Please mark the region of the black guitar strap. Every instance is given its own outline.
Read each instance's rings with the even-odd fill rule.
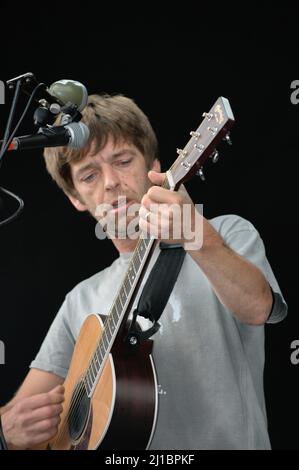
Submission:
[[[166,305],[180,270],[186,253],[182,245],[178,244],[170,244],[160,243],[159,246],[161,251],[151,271],[141,294],[137,307],[134,311],[132,320],[127,337],[127,339],[132,346],[148,339],[157,332],[160,327],[159,319]],[[146,331],[142,331],[136,321],[138,315],[142,316],[152,321],[153,325]]]

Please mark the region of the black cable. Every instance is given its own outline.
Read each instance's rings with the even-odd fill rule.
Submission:
[[[34,89],[32,93],[20,118],[18,122],[15,127],[14,131],[13,132],[6,143],[4,149],[2,150],[1,148],[0,158],[0,162],[3,157],[16,133],[25,116],[34,97],[39,88],[44,87],[45,87],[45,83],[39,83]]]
[[[15,110],[17,104],[17,100],[19,95],[21,84],[21,83],[20,79],[17,83],[15,92],[13,100],[8,119],[6,126],[5,133],[4,135],[0,153],[0,160],[1,160],[4,153],[4,151],[6,144],[9,139],[9,134],[12,123]]]
[[[2,159],[4,155],[6,145],[9,139],[9,134],[13,119],[16,107],[20,89],[21,85],[21,81],[18,81],[17,83],[15,92],[13,100],[5,130],[3,141],[1,146],[0,157],[0,169],[2,165]]]
[[[10,196],[14,199],[16,199],[19,204],[19,206],[15,212],[10,216],[2,221],[0,221],[0,227],[8,223],[17,218],[23,209],[24,207],[24,202],[21,198],[10,191],[0,186],[0,191]]]
[[[39,88],[45,87],[45,83],[41,83],[36,86],[32,92],[29,98],[25,108],[10,137],[8,137],[9,132],[13,118],[15,110],[17,100],[19,93],[21,82],[19,81],[16,86],[16,89],[11,109],[6,127],[4,138],[1,149],[0,154],[0,169],[3,161],[3,157],[16,133],[25,116],[34,97]],[[24,201],[20,197],[8,190],[0,186],[0,191],[10,196],[18,202],[19,206],[15,212],[9,217],[0,222],[0,227],[10,222],[18,217],[22,211],[24,207]]]

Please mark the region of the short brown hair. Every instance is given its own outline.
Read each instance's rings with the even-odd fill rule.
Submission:
[[[71,174],[69,162],[81,161],[90,150],[93,142],[95,154],[105,146],[110,135],[116,143],[123,140],[136,146],[143,155],[149,169],[155,158],[158,158],[158,145],[156,136],[150,123],[147,117],[136,104],[133,100],[122,95],[110,95],[106,94],[100,95],[95,94],[89,96],[87,105],[82,112],[82,121],[89,127],[90,135],[86,146],[82,149],[77,150],[66,147],[45,148],[44,155],[47,169],[53,179],[62,190],[66,193],[75,195],[76,194]]]

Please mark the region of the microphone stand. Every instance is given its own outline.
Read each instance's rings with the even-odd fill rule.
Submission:
[[[36,79],[32,73],[27,73],[7,81],[8,89],[15,89],[15,91],[9,115],[0,152],[0,170],[2,165],[4,155],[8,147],[19,127],[35,95],[39,88],[45,87],[45,84],[38,84]],[[15,127],[14,131],[10,134],[11,129],[14,116],[16,109],[17,103],[21,89],[23,90],[24,84],[28,84],[32,83],[37,84],[32,92],[24,111]],[[0,191],[5,194],[11,197],[17,201],[19,205],[16,211],[10,216],[4,220],[0,220],[0,227],[10,222],[18,217],[22,211],[24,207],[24,203],[22,199],[18,196],[10,191],[0,186]],[[3,202],[1,204],[3,207]]]
[[[0,152],[0,170],[1,168],[4,154],[5,154],[7,143],[9,139],[11,128],[20,92],[22,83],[24,80],[28,80],[28,76],[24,75],[11,80],[14,84],[8,85],[11,89],[15,84],[15,91],[8,119],[6,126],[3,140]],[[4,188],[0,186],[1,192],[8,195],[17,200],[19,206],[17,210],[9,217],[0,222],[0,227],[10,222],[19,216],[22,211],[24,207],[24,203],[22,199],[18,196]],[[3,199],[0,199],[0,210],[4,205]]]
[[[1,148],[0,155],[1,155],[0,160],[2,160],[5,147],[9,138],[10,130],[11,128],[14,115],[16,109],[17,101],[19,97],[22,82],[22,78],[19,78],[16,83],[15,92],[7,123]]]

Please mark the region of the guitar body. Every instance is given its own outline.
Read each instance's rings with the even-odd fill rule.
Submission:
[[[99,448],[104,449],[146,449],[150,443],[155,426],[157,411],[157,385],[154,365],[151,356],[153,342],[149,340],[137,346],[131,346],[122,340],[116,340],[102,371],[99,379],[90,398],[86,392],[82,378],[89,364],[103,330],[103,324],[99,316],[92,314],[87,317],[81,329],[74,351],[69,371],[64,384],[65,390],[65,399],[60,423],[56,437],[46,445],[46,449],[61,450],[90,450]]]

